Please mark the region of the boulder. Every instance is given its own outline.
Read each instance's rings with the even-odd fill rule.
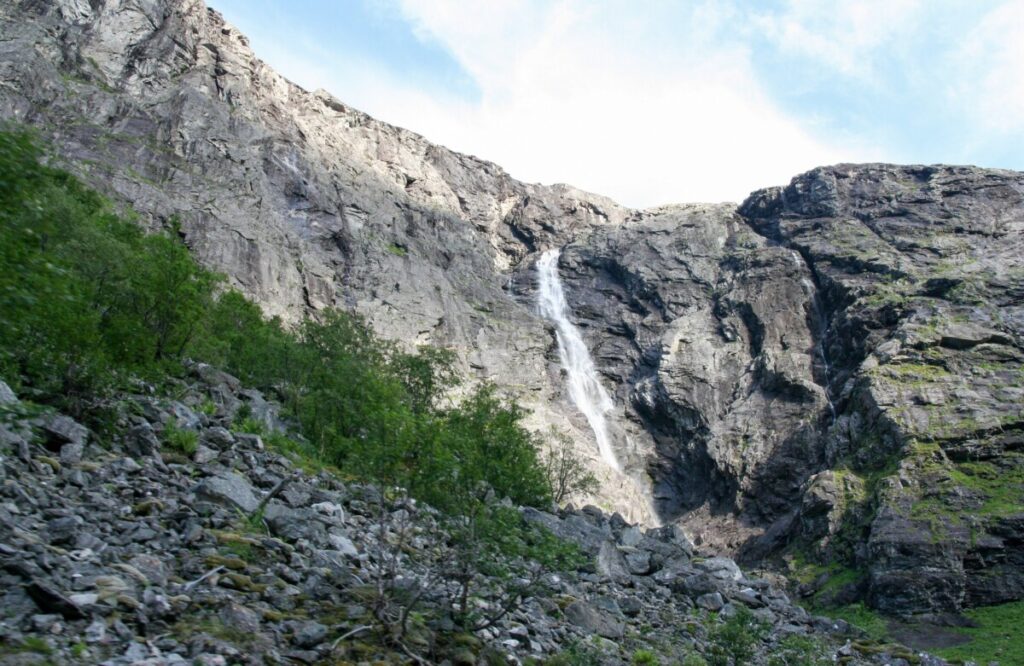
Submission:
[[[252,486],[246,478],[234,472],[223,472],[205,479],[199,483],[195,490],[196,498],[216,503],[248,513],[252,513],[258,508],[259,502]]]
[[[566,620],[590,633],[609,639],[621,639],[625,634],[625,624],[610,613],[598,610],[594,606],[582,601],[576,601],[565,608],[564,612]]]
[[[4,382],[0,379],[0,408],[12,406],[18,402],[18,398],[12,389]]]
[[[89,434],[87,428],[68,416],[57,414],[51,414],[39,418],[39,426],[46,439],[47,446],[51,446],[54,450],[59,451],[64,444],[76,444],[83,447],[87,442]]]

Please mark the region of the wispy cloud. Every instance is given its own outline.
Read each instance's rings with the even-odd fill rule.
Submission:
[[[627,3],[597,5],[569,0],[545,3],[513,0],[468,6],[457,0],[402,0],[401,7],[420,35],[443,44],[475,79],[481,90],[480,104],[456,114],[429,104],[399,119],[446,144],[493,159],[521,178],[546,182],[567,182],[612,196],[634,206],[692,200],[739,200],[754,188],[786,180],[795,173],[818,164],[863,157],[867,151],[817,139],[775,107],[754,76],[747,53],[740,45],[713,45],[707,35],[724,16],[708,4],[640,15]],[[675,22],[669,31],[659,21]]]
[[[925,9],[924,0],[860,0],[856,2],[840,2],[816,0],[791,0],[782,9],[775,12],[754,12],[749,19],[752,26],[761,31],[780,50],[810,58],[839,74],[867,81],[880,74],[877,69],[891,64],[892,50],[897,48]]]
[[[956,75],[949,90],[952,102],[963,107],[981,129],[994,131],[1002,135],[1011,134],[1024,135],[1024,1],[1008,2],[992,10],[968,33],[959,48],[953,52],[952,67]]]
[[[363,0],[406,26],[409,40],[447,55],[472,84],[473,94],[431,80],[422,72],[381,62],[390,51],[372,54],[337,44],[309,43],[308,35],[286,33],[280,24],[266,27],[266,38],[252,41],[268,61],[305,86],[326,88],[342,99],[386,121],[420,132],[435,142],[497,162],[521,180],[567,182],[639,207],[679,201],[738,200],[757,187],[786,182],[792,175],[817,165],[846,161],[994,161],[1006,166],[1024,168],[1024,0],[979,0],[978,4],[914,0],[781,0],[771,4],[721,0],[586,1],[582,0]]]

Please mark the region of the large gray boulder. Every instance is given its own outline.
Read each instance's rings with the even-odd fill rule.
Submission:
[[[258,508],[260,500],[256,497],[253,487],[246,478],[234,472],[222,472],[214,476],[209,477],[200,482],[195,490],[195,494],[198,499],[216,503],[248,513],[252,513]]]
[[[5,407],[13,405],[18,402],[18,398],[12,389],[4,382],[0,379],[0,407]]]
[[[625,623],[607,611],[599,610],[589,603],[582,601],[576,601],[567,606],[564,611],[566,620],[590,633],[609,639],[621,639],[625,633]]]

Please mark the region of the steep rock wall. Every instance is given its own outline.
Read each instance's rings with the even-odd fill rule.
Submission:
[[[815,170],[794,179],[788,187],[755,192],[739,210],[755,229],[772,242],[798,252],[813,275],[825,321],[821,349],[831,368],[826,383],[839,415],[825,437],[821,451],[828,470],[809,480],[802,503],[749,552],[757,555],[780,547],[779,535],[809,546],[824,559],[842,559],[866,570],[866,577],[841,595],[865,594],[876,607],[895,612],[927,611],[1018,599],[1024,596],[1024,456],[1024,174],[963,167],[898,167],[886,165],[839,166]]]

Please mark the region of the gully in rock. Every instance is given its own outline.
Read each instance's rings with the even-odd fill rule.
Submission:
[[[540,313],[555,325],[560,359],[563,367],[567,371],[569,393],[574,404],[585,416],[594,433],[602,459],[615,470],[622,471],[611,444],[606,414],[615,407],[612,399],[599,380],[594,363],[578,329],[568,318],[569,310],[558,273],[559,249],[552,249],[544,252],[537,263],[539,283],[538,302]]]

